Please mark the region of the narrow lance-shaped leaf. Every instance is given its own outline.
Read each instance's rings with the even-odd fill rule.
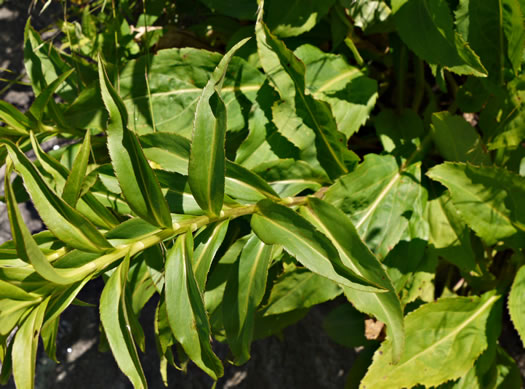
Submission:
[[[525,345],[525,266],[522,266],[518,271],[513,282],[508,301],[508,308],[511,319],[524,345]]]
[[[109,152],[117,178],[123,194],[132,210],[140,217],[156,226],[165,227],[171,227],[171,218],[168,205],[163,195],[159,184],[152,169],[149,165],[145,157],[136,134],[127,128],[127,114],[125,106],[110,82],[100,58],[99,59],[99,74],[101,90],[104,103],[109,114],[109,119],[107,128]]]
[[[20,326],[13,340],[12,358],[13,370],[13,374],[17,389],[33,389],[34,385],[36,358],[38,344],[38,340],[45,312],[49,299],[46,299],[32,310]]]
[[[490,291],[481,297],[465,297],[443,298],[435,302],[424,305],[407,315],[405,322],[406,336],[406,349],[397,365],[391,363],[392,341],[388,338],[374,355],[373,362],[361,384],[360,388],[387,389],[400,389],[421,384],[427,387],[436,386],[446,381],[456,379],[467,373],[481,353],[487,348],[487,328],[502,319],[498,314],[502,311],[496,302],[502,297]]]
[[[23,179],[26,187],[41,218],[52,233],[59,239],[75,248],[85,251],[94,252],[100,252],[112,247],[109,243],[102,235],[87,219],[57,196],[47,185],[33,164],[16,145],[3,138],[0,142],[6,146],[10,157],[13,162],[15,169],[19,172]]]
[[[59,86],[73,73],[74,69],[71,69],[63,73],[47,86],[35,99],[29,110],[31,116],[38,121],[41,121],[46,108],[50,102],[54,103],[52,99],[53,95]]]
[[[383,288],[363,278],[347,267],[341,260],[336,249],[324,235],[319,232],[306,220],[291,209],[268,200],[263,200],[257,203],[258,212],[252,216],[251,224],[252,228],[262,241],[268,244],[277,244],[281,245],[302,264],[313,272],[330,279],[342,285],[366,291],[385,292]]]
[[[326,202],[315,198],[308,198],[308,206],[302,210],[307,217],[324,235],[328,237],[337,249],[344,264],[365,279],[386,289],[388,293],[368,293],[345,287],[345,294],[358,310],[373,315],[387,325],[387,333],[393,344],[393,360],[398,361],[401,357],[404,347],[404,328],[402,307],[391,281],[381,264],[368,248],[362,241],[353,225],[343,212]]]
[[[250,359],[250,349],[253,336],[255,312],[265,293],[268,268],[271,259],[272,247],[262,242],[257,236],[253,235],[246,244],[227,282],[224,294],[222,307],[224,325],[229,345],[235,357],[235,364],[241,364]]]
[[[115,216],[98,201],[92,193],[88,192],[83,195],[77,202],[74,207],[84,216],[95,225],[108,229],[112,228],[119,223]],[[43,169],[52,176],[55,191],[58,195],[62,195],[67,179],[70,174],[69,170],[58,161],[48,154],[43,151],[35,134],[31,130],[30,135],[31,143],[35,154]]]
[[[199,290],[204,291],[209,270],[213,260],[226,235],[229,223],[229,219],[212,224],[208,226],[198,234],[195,239],[195,249],[193,259],[193,266],[195,277]]]
[[[167,315],[173,334],[191,360],[215,380],[223,375],[223,366],[218,357],[213,353],[210,342],[210,327],[201,293],[196,282],[192,266],[193,244],[192,234],[190,232],[179,235],[174,245],[167,254],[165,281],[165,294]]]
[[[30,120],[12,105],[4,101],[0,101],[0,121],[1,121],[8,125],[0,127],[0,136],[21,136],[28,135],[29,130],[31,126]]]
[[[221,97],[220,92],[227,68],[232,56],[248,39],[245,39],[236,44],[222,59],[205,87],[197,104],[193,130],[191,152],[188,166],[189,184],[192,192],[197,202],[202,209],[211,215],[219,215],[223,205],[225,181],[225,152],[224,145],[227,126],[226,107]]]
[[[330,108],[328,104],[317,100],[306,92],[305,73],[305,66],[285,45],[270,32],[262,20],[263,12],[263,2],[261,2],[256,27],[257,44],[259,56],[262,65],[266,73],[279,92],[283,100],[289,100],[295,97],[293,104],[298,115],[304,124],[315,133],[315,145],[319,162],[332,179],[348,172],[346,162],[355,162],[356,158],[347,148],[344,134],[337,131],[337,127]]]
[[[90,134],[87,130],[85,137],[81,147],[77,155],[74,160],[73,165],[64,187],[62,197],[65,201],[74,208],[79,197],[82,186],[87,169],[91,148]]]
[[[11,168],[10,160],[8,161],[4,184],[5,193],[7,201],[7,207],[12,234],[18,255],[23,260],[31,264],[37,272],[44,278],[56,284],[71,284],[77,280],[71,276],[70,271],[63,269],[55,269],[49,262],[38,246],[26,225],[18,208],[17,202],[10,182]]]
[[[130,323],[129,315],[133,314],[128,307],[126,303],[126,282],[130,259],[129,253],[108,280],[101,295],[100,304],[100,318],[110,347],[117,363],[119,367],[130,380],[136,389],[143,388],[147,388],[147,384],[134,341]]]

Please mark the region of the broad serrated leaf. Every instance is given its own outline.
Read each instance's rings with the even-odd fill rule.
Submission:
[[[487,329],[491,321],[500,321],[502,317],[497,317],[496,305],[501,296],[490,292],[480,297],[465,297],[443,298],[435,302],[426,304],[409,314],[405,319],[406,341],[406,348],[398,364],[391,364],[392,350],[391,340],[386,340],[375,354],[373,362],[359,388],[390,389],[412,387],[416,385],[435,386],[466,374],[478,357],[487,348]]]
[[[420,179],[420,163],[415,163],[405,167],[400,167],[394,156],[384,155],[368,154],[360,165],[351,173],[342,177],[332,186],[326,192],[323,199],[340,209],[349,217],[363,240],[378,257],[384,257],[400,240],[408,226],[409,216],[419,204],[417,200],[421,190]]]
[[[199,290],[204,291],[208,274],[213,260],[226,235],[228,229],[229,221],[228,219],[221,222],[212,223],[196,235],[195,240],[195,246],[193,258],[193,268],[195,275],[196,282],[199,288]]]
[[[26,187],[41,218],[52,233],[59,239],[75,248],[86,251],[95,252],[100,252],[112,247],[102,235],[87,219],[56,195],[47,185],[36,168],[15,144],[3,138],[1,142],[7,147],[9,155],[17,171],[22,177]]]
[[[187,47],[161,50],[154,55],[146,55],[126,63],[119,74],[120,86],[119,92],[126,107],[131,129],[141,135],[154,132],[154,128],[159,132],[173,132],[190,139],[195,115],[196,104],[211,75],[223,56],[218,53]],[[239,57],[233,57],[228,68],[221,93],[228,111],[228,131],[239,131],[245,126],[244,111],[249,109],[266,77],[257,69]],[[104,129],[105,110],[101,100],[99,91],[93,86],[82,91],[77,99],[66,110],[64,114],[67,121],[77,123],[80,128],[95,128]],[[145,77],[136,77],[137,74],[145,75],[147,70],[148,84]]]
[[[454,205],[459,211],[464,221],[484,240],[489,244],[493,244],[502,239],[510,237],[520,231],[525,231],[525,209],[522,204],[525,196],[525,179],[503,168],[494,166],[488,167],[479,167],[467,164],[445,162],[445,163],[434,167],[426,174],[431,178],[440,182],[448,188]]]
[[[140,217],[153,224],[162,227],[171,227],[171,218],[168,205],[163,195],[158,182],[152,169],[149,165],[145,157],[136,134],[128,128],[128,119],[126,109],[122,101],[110,82],[100,58],[99,59],[99,72],[100,86],[104,103],[109,114],[109,120],[107,128],[107,139],[108,149],[119,184],[123,194],[132,210]]]
[[[233,55],[247,40],[247,38],[234,46],[221,60],[203,91],[196,108],[195,118],[192,136],[192,142],[188,168],[188,181],[192,192],[197,202],[204,211],[213,216],[219,215],[223,205],[225,181],[225,137],[227,128],[226,107],[221,96],[221,90],[228,65]]]
[[[179,236],[174,245],[167,254],[165,281],[165,291],[166,307],[169,323],[174,336],[192,361],[215,380],[223,375],[223,367],[221,362],[212,350],[210,342],[210,326],[204,305],[203,298],[196,281],[192,266],[193,244],[192,234],[188,232]]]
[[[463,118],[459,116],[454,116],[446,111],[432,114],[432,134],[435,142],[442,156],[447,160],[457,162],[470,162],[474,164],[490,164],[491,160],[489,154],[484,150],[481,138],[473,127]],[[454,142],[449,141],[454,138]]]
[[[515,276],[509,296],[508,301],[508,308],[511,319],[524,345],[525,345],[525,266],[522,266],[518,271]]]
[[[33,309],[21,324],[13,340],[12,357],[13,374],[17,389],[34,389],[36,359],[38,344],[38,340],[45,312],[49,299],[46,299]]]
[[[250,359],[250,350],[253,336],[255,312],[265,293],[268,268],[271,260],[272,247],[265,244],[253,234],[244,247],[240,256],[231,272],[224,291],[222,309],[223,321],[228,343],[235,357],[235,364],[242,364]]]
[[[446,67],[450,70],[459,74],[465,74],[483,77],[487,75],[487,71],[483,66],[479,58],[460,35],[453,28],[453,21],[447,0],[392,0],[392,8],[395,22],[400,36],[406,45],[421,58],[431,64],[438,64]]]
[[[395,361],[400,359],[404,344],[403,311],[398,297],[390,279],[381,264],[362,241],[350,220],[339,210],[327,202],[314,198],[308,198],[308,207],[304,209],[305,214],[322,233],[327,236],[337,249],[344,264],[354,272],[371,283],[383,288],[386,293],[368,293],[350,288],[344,288],[345,294],[358,310],[373,315],[386,324],[389,337],[392,341],[394,350],[393,357]]]
[[[281,274],[275,281],[267,301],[260,311],[263,316],[277,315],[297,310],[309,308],[313,306],[333,299],[342,293],[342,289],[334,282],[324,277],[322,277],[304,268],[295,268]]]
[[[281,37],[290,37],[299,35],[312,29],[328,12],[336,0],[319,1],[313,0],[293,0],[283,3],[277,0],[265,0],[264,5],[267,16],[266,19],[268,25],[274,34]]]
[[[313,155],[331,178],[335,178],[348,172],[347,164],[355,163],[357,157],[347,149],[345,136],[337,130],[337,126],[328,103],[316,100],[312,95],[306,93],[305,66],[285,45],[270,32],[262,20],[262,9],[261,7],[256,26],[257,46],[261,63],[268,77],[277,89],[285,103],[279,105],[280,111],[274,111],[274,118],[278,127],[283,127],[282,131],[289,140],[301,149],[311,149],[315,146],[316,151]],[[304,139],[295,139],[299,137]]]
[[[252,216],[251,225],[253,230],[261,240],[268,244],[277,244],[281,245],[302,264],[313,272],[330,279],[341,285],[366,291],[385,291],[381,287],[357,274],[342,261],[336,249],[329,240],[304,218],[292,210],[282,205],[277,204],[269,200],[263,200],[257,203],[257,213]]]
[[[129,253],[119,266],[113,273],[107,282],[101,295],[100,302],[100,316],[107,340],[117,363],[122,372],[128,377],[136,389],[143,388],[147,388],[147,382],[143,372],[138,353],[133,338],[132,328],[130,322],[130,315],[133,315],[128,306],[126,300],[126,283],[130,260]]]
[[[337,129],[347,137],[353,136],[366,121],[375,104],[377,97],[377,82],[365,76],[359,69],[348,64],[343,56],[325,53],[316,47],[306,44],[296,49],[294,53],[304,64],[306,68],[305,78],[307,90],[316,98],[329,103],[337,125]]]

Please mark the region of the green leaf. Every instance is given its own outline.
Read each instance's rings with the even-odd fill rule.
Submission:
[[[100,316],[107,340],[117,363],[122,372],[129,378],[135,388],[147,388],[147,383],[139,358],[133,337],[132,328],[130,322],[130,315],[133,315],[128,306],[126,300],[126,283],[130,260],[129,253],[113,273],[107,282],[101,295],[100,302]]]
[[[354,290],[350,288],[344,288],[345,294],[358,310],[375,316],[387,325],[387,332],[393,343],[393,357],[395,361],[399,360],[404,346],[403,314],[401,304],[390,279],[381,264],[360,238],[355,228],[343,212],[326,202],[315,198],[308,198],[308,207],[304,211],[317,228],[327,236],[337,249],[344,264],[360,277],[383,289],[387,293],[365,293],[361,290]]]
[[[320,189],[324,183],[328,183],[328,178],[322,172],[315,170],[308,164],[303,161],[299,161],[290,159],[282,159],[261,164],[255,170],[263,179],[267,181],[282,198],[294,196],[306,190],[310,190],[314,192]]]
[[[296,268],[285,272],[278,277],[273,286],[268,300],[260,311],[263,316],[277,315],[297,310],[309,308],[313,306],[333,299],[342,293],[341,288],[334,282],[324,277],[322,277],[304,268]]]
[[[195,116],[196,104],[211,75],[223,56],[218,53],[186,47],[188,48],[159,50],[154,56],[147,55],[125,63],[119,75],[120,85],[119,93],[127,109],[130,128],[139,135],[153,132],[154,128],[159,132],[173,132],[190,139]],[[245,127],[244,111],[248,111],[265,79],[264,75],[257,69],[239,57],[233,57],[228,67],[221,93],[228,111],[228,131],[239,131]],[[82,91],[76,101],[66,109],[64,116],[68,122],[76,123],[78,127],[105,129],[105,110],[100,97],[100,92],[93,86]],[[137,73],[143,75],[148,71],[149,88],[145,76],[137,77]]]
[[[491,325],[491,321],[500,321],[502,317],[497,317],[497,301],[502,297],[491,292],[479,297],[466,297],[444,298],[432,303],[426,304],[406,316],[405,323],[407,346],[398,364],[391,364],[392,340],[386,340],[375,354],[373,362],[361,384],[361,388],[392,389],[410,387],[420,384],[428,387],[438,385],[446,381],[460,377],[468,372],[477,358],[487,348],[487,328]]]
[[[103,228],[108,229],[113,227],[119,223],[114,215],[102,205],[92,193],[88,192],[83,195],[75,204],[75,208],[92,223]],[[32,131],[30,135],[32,147],[38,160],[44,169],[53,179],[51,182],[55,185],[55,192],[62,195],[67,180],[70,173],[68,169],[50,155],[44,152],[40,146],[36,137]]]
[[[524,302],[525,294],[525,266],[521,266],[515,276],[509,296],[508,303],[508,308],[511,319],[524,345],[525,345],[525,306]]]
[[[449,193],[446,192],[428,202],[427,208],[425,214],[429,224],[429,243],[437,250],[438,254],[450,261],[461,269],[468,271],[473,271],[476,267],[475,255],[472,248],[470,230],[467,225],[461,218],[457,209],[453,204]]]
[[[362,29],[365,34],[369,34],[377,32],[383,32],[383,28],[388,31],[392,29],[391,9],[389,7],[383,0],[356,0],[352,1],[346,0],[348,1],[342,1],[348,9],[350,15],[354,21],[354,24]]]
[[[56,269],[51,265],[46,257],[41,251],[26,225],[19,210],[10,182],[11,168],[9,163],[7,164],[4,186],[7,202],[7,209],[9,217],[13,239],[19,257],[26,262],[31,264],[37,272],[39,274],[48,281],[58,284],[66,285],[77,281],[73,271],[62,269]]]
[[[366,291],[381,291],[380,287],[357,274],[346,265],[340,258],[336,249],[324,235],[317,231],[308,221],[292,210],[284,206],[276,204],[269,200],[263,200],[257,203],[257,213],[252,216],[251,225],[253,230],[261,240],[268,244],[277,244],[281,245],[302,264],[313,272],[330,279],[341,285]]]
[[[188,169],[188,180],[192,193],[200,207],[209,214],[213,216],[219,215],[223,205],[225,180],[225,153],[224,144],[227,127],[226,120],[226,107],[220,93],[230,59],[235,53],[247,40],[246,38],[237,44],[223,57],[203,91],[196,108],[195,119],[192,137],[192,143]]]
[[[484,151],[482,140],[474,128],[463,118],[459,116],[454,116],[446,111],[432,114],[432,134],[435,142],[441,154],[446,160],[458,162],[470,162],[477,165],[482,164],[488,165],[491,161],[488,153]],[[454,142],[449,141],[454,138]]]
[[[360,165],[351,173],[340,178],[325,194],[323,199],[340,209],[349,217],[363,240],[378,257],[384,257],[388,252],[400,240],[408,226],[411,211],[415,211],[420,204],[416,201],[421,195],[420,174],[420,162],[400,167],[394,156],[384,155],[368,154]],[[422,209],[417,211],[422,214]]]
[[[62,198],[74,208],[79,198],[83,182],[86,175],[91,149],[90,133],[87,131],[81,147],[75,159],[71,170],[64,186]]]
[[[496,84],[504,82],[505,67],[511,67],[515,74],[521,68],[522,54],[525,35],[524,30],[522,11],[518,0],[489,0],[485,1],[475,0],[461,0],[456,14],[458,30],[469,43],[472,48],[479,56],[488,72],[489,80]]]
[[[43,90],[41,92],[35,99],[28,112],[39,122],[43,119],[44,112],[48,105],[52,106],[56,104],[52,98],[55,92],[72,73],[73,73],[74,69],[69,69],[71,70],[66,71],[60,75]]]
[[[444,184],[449,190],[454,205],[459,211],[463,220],[484,240],[489,244],[493,244],[502,239],[510,237],[520,231],[525,231],[525,208],[521,205],[525,194],[525,179],[505,169],[496,166],[486,167],[478,167],[468,164],[446,162],[430,169],[427,175],[431,178]]]
[[[4,101],[0,101],[0,121],[4,121],[3,122],[8,125],[0,127],[0,136],[23,136],[28,135],[29,130],[32,124],[28,117],[22,114],[20,111],[10,104]]]
[[[307,90],[317,99],[329,103],[339,131],[349,138],[366,122],[378,96],[377,89],[377,81],[367,77],[357,68],[348,64],[343,56],[325,53],[316,47],[306,44],[296,49],[294,53],[304,64],[306,68],[305,78]]]
[[[49,299],[46,299],[33,309],[31,311],[20,326],[13,340],[12,359],[14,380],[18,389],[34,389],[35,368],[39,334],[44,315]]]
[[[199,0],[207,6],[212,10],[218,13],[240,19],[247,20],[254,20],[257,9],[257,5],[256,1],[252,0]]]
[[[96,228],[76,210],[72,208],[55,194],[47,185],[35,167],[23,153],[19,148],[9,141],[2,139],[1,142],[7,147],[9,155],[13,162],[15,168],[24,179],[25,186],[29,193],[40,216],[46,225],[56,237],[75,248],[86,251],[93,252],[100,252],[112,247]]]
[[[193,268],[197,285],[201,291],[205,291],[206,280],[213,260],[226,235],[228,229],[229,221],[228,219],[221,222],[212,223],[196,235],[195,240],[195,248],[193,258]]]
[[[216,380],[223,375],[223,367],[221,362],[213,352],[210,343],[210,327],[202,296],[196,281],[192,266],[193,244],[192,234],[188,232],[179,236],[174,245],[167,254],[166,264],[165,287],[166,308],[170,326],[175,337],[191,360],[211,377]]]
[[[290,141],[301,149],[310,148],[315,145],[317,159],[330,177],[335,178],[349,171],[347,165],[355,163],[356,157],[347,149],[345,136],[337,130],[337,126],[328,104],[317,100],[311,95],[306,93],[305,68],[304,64],[279,40],[270,32],[262,20],[262,9],[259,13],[256,29],[258,51],[262,66],[271,82],[277,89],[285,103],[279,105],[280,111],[276,113],[274,105],[274,118],[278,127],[286,127],[281,130]]]
[[[261,241],[253,234],[246,243],[225,287],[222,307],[223,321],[229,346],[235,357],[235,364],[241,365],[250,359],[250,349],[253,336],[255,312],[265,293],[267,274],[271,258],[272,248]]]
[[[128,117],[125,106],[110,82],[100,58],[99,59],[99,71],[100,85],[104,102],[110,118],[107,128],[109,153],[123,194],[132,210],[140,217],[152,224],[162,227],[171,227],[171,218],[168,205],[162,193],[158,182],[142,151],[136,134],[127,128]]]
[[[487,72],[476,53],[469,47],[460,34],[453,30],[453,21],[448,4],[446,0],[392,0],[392,9],[397,29],[404,43],[421,58],[431,64],[439,64],[456,73],[485,77]]]
[[[266,20],[269,27],[275,35],[282,37],[289,37],[299,35],[312,29],[328,12],[336,0],[319,1],[313,0],[294,0],[284,3],[277,0],[267,0],[264,2],[267,15]]]

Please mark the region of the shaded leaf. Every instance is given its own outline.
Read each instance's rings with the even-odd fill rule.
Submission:
[[[510,317],[521,339],[523,344],[525,344],[525,306],[524,302],[525,298],[525,266],[522,266],[518,271],[515,276],[509,296],[508,301],[508,308],[510,315]]]
[[[130,315],[134,314],[129,308],[126,301],[126,283],[129,266],[130,258],[128,254],[119,266],[113,273],[107,282],[101,295],[100,302],[100,316],[107,340],[117,363],[122,372],[129,378],[135,388],[147,388],[147,383],[139,358],[133,337],[132,328],[130,322]]]
[[[137,215],[151,223],[163,227],[171,227],[171,218],[168,205],[164,198],[157,180],[144,155],[137,137],[127,126],[128,117],[125,106],[110,82],[99,57],[99,72],[100,84],[103,100],[110,117],[107,128],[108,148],[121,189],[130,207]]]
[[[262,243],[257,236],[253,235],[246,243],[225,287],[222,306],[224,327],[229,345],[235,357],[235,364],[241,364],[250,359],[250,349],[253,336],[255,310],[260,303],[265,293],[267,273],[271,258],[272,247]]]
[[[193,244],[191,233],[184,233],[178,237],[174,245],[168,253],[166,261],[165,290],[166,306],[169,323],[176,340],[180,343],[186,353],[192,361],[215,380],[223,375],[223,367],[221,362],[213,352],[210,343],[210,327],[202,296],[196,281],[192,266]]]
[[[81,147],[73,163],[72,168],[64,186],[62,197],[65,201],[74,208],[79,197],[83,182],[86,174],[91,150],[90,133],[87,131]]]

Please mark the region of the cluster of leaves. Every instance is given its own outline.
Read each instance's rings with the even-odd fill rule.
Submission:
[[[103,335],[119,366],[137,389],[147,387],[138,352],[144,349],[144,336],[138,318],[144,305],[156,294],[158,303],[154,323],[161,372],[167,384],[167,365],[194,363],[216,381],[223,375],[223,363],[212,350],[212,339],[229,344],[232,364],[249,361],[251,341],[274,334],[305,316],[311,306],[337,298],[346,301],[327,316],[324,328],[333,339],[350,347],[365,347],[348,375],[347,388],[401,388],[417,386],[448,388],[521,388],[521,377],[516,364],[498,343],[504,306],[523,340],[525,336],[525,204],[525,111],[522,106],[525,97],[523,0],[325,0],[279,1],[213,0],[139,3],[123,0],[106,6],[105,0],[80,5],[71,21],[61,21],[64,40],[60,50],[27,25],[25,35],[25,66],[37,99],[25,114],[0,101],[0,159],[6,170],[4,188],[13,240],[0,246],[0,332],[1,382],[13,374],[18,389],[31,389],[39,337],[48,355],[56,360],[56,340],[60,315],[89,281],[102,276],[106,283],[99,302]],[[24,223],[17,204],[30,198],[48,230],[32,235]],[[372,318],[385,325],[387,338],[381,342],[364,337],[364,323]],[[66,146],[46,153],[40,145],[53,137],[65,140]],[[177,48],[182,40],[196,46]],[[32,149],[34,161],[25,155]]]

